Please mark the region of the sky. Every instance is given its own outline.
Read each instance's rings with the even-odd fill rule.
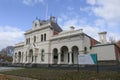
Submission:
[[[45,19],[49,19],[50,16],[55,16],[57,20],[57,22],[61,27],[64,30],[69,30],[70,25],[75,27],[75,29],[80,29],[82,28],[85,33],[94,38],[97,40],[99,40],[98,33],[103,31],[107,31],[107,39],[109,42],[109,38],[112,37],[117,41],[118,40],[120,40],[120,8],[120,0],[0,0],[0,49],[4,48],[7,46],[13,45],[13,46],[17,43],[24,41],[25,39],[24,35],[25,31],[31,29],[33,21],[38,17],[41,20]]]

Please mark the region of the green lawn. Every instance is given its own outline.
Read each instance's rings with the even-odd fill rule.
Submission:
[[[114,72],[102,72],[98,73],[90,71],[90,72],[85,71],[81,71],[77,72],[79,71],[67,70],[62,70],[48,69],[32,68],[28,68],[24,69],[16,70],[4,72],[3,74],[14,75],[19,76],[32,78],[40,80],[120,80],[120,73]]]

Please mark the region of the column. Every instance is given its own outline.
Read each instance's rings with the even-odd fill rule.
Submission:
[[[27,63],[30,63],[30,58],[28,54],[27,59]]]
[[[35,63],[35,54],[33,57],[33,63]]]
[[[36,54],[34,57],[34,63],[36,63]]]
[[[61,64],[61,53],[58,53],[58,64]]]
[[[18,53],[17,52],[16,63],[18,63],[18,59],[19,59]]]
[[[49,56],[50,56],[50,64],[53,64],[53,53],[51,52]]]
[[[69,64],[72,64],[72,52],[69,52]]]
[[[13,62],[11,63],[15,63],[15,54],[14,52],[13,58]]]

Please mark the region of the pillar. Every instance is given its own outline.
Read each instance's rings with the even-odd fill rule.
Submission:
[[[14,52],[13,58],[13,62],[11,63],[15,63],[15,54]]]
[[[18,52],[17,54],[16,57],[17,55],[16,59],[16,63],[19,63],[18,58],[19,60]]]
[[[58,53],[58,64],[61,64],[61,53]]]
[[[72,64],[72,52],[69,52],[69,64]]]

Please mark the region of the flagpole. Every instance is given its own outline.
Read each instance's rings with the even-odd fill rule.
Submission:
[[[46,5],[46,12],[45,17],[47,21],[48,13],[48,2]]]

